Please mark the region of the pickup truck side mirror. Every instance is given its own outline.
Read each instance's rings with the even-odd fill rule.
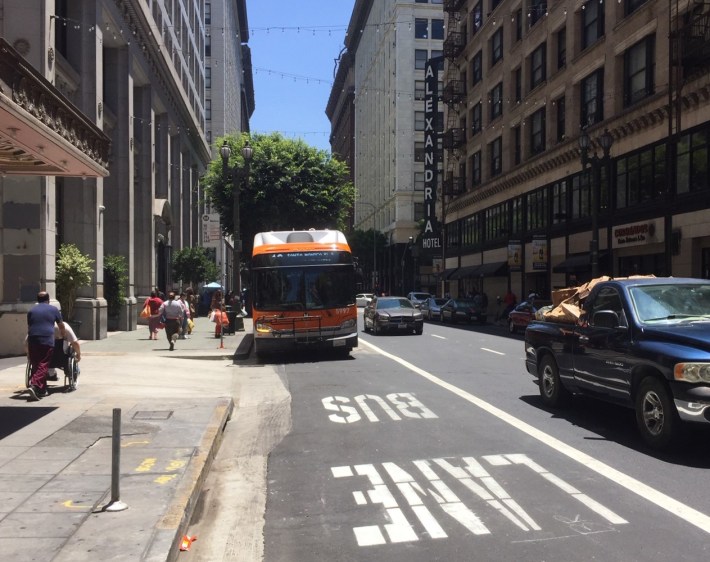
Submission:
[[[593,323],[595,327],[610,328],[615,328],[620,327],[620,322],[617,313],[611,310],[603,310],[596,312],[593,316]]]

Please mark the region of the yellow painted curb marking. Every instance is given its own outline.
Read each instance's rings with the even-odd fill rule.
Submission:
[[[147,458],[134,470],[137,472],[147,472],[151,471],[155,464],[156,464],[157,460],[156,458]]]

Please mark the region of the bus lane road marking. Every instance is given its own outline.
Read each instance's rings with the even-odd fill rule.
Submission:
[[[401,358],[386,351],[361,338],[363,345],[394,361],[423,378],[456,395],[549,447],[636,495],[663,509],[705,532],[710,534],[710,516],[703,513],[671,497],[632,477],[536,428],[474,395],[457,387]]]
[[[435,334],[431,334],[431,337],[442,339],[447,339],[446,337]]]

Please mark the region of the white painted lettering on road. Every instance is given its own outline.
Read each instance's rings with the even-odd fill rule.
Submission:
[[[710,534],[710,516],[703,513],[649,486],[643,482],[630,476],[542,431],[472,394],[457,387],[401,358],[387,352],[363,339],[362,344],[407,368],[421,377],[456,395],[551,448],[618,485],[704,531]]]
[[[363,419],[359,411],[372,423],[381,421],[370,407],[369,403],[375,404],[394,421],[402,421],[402,416],[413,419],[435,419],[439,417],[417,399],[413,393],[391,393],[384,398],[370,394],[355,396],[353,400],[357,406],[351,404],[350,398],[339,396],[330,396],[322,399],[323,407],[328,411],[337,412],[327,416],[330,420],[336,423],[348,424],[357,422]]]
[[[491,533],[482,516],[466,504],[468,497],[463,499],[452,489],[451,485],[470,492],[474,501],[482,501],[496,513],[524,532],[541,531],[541,527],[477,459],[471,457],[457,458],[441,458],[411,461],[412,469],[416,471],[420,480],[409,470],[393,462],[382,462],[380,471],[375,464],[331,467],[334,478],[366,477],[371,488],[364,490],[352,490],[355,505],[381,504],[385,518],[382,525],[356,526],[353,530],[358,546],[371,546],[403,542],[414,542],[423,538],[440,539],[449,537],[430,508],[436,507],[438,512],[445,514],[473,535],[483,535]],[[523,454],[484,456],[485,460],[494,468],[525,466],[552,484],[563,493],[578,501],[612,525],[626,524],[626,520],[549,472]],[[407,513],[413,514],[424,533],[420,538],[417,529],[407,518]],[[398,505],[393,489],[399,492],[407,505]],[[559,521],[559,516],[550,514],[550,526]],[[596,523],[585,520],[586,530]],[[392,482],[388,487],[384,474]],[[452,485],[443,480],[448,478]]]
[[[431,334],[431,337],[442,339],[446,339],[448,338],[435,334]]]

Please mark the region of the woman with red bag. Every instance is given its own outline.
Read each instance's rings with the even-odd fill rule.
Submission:
[[[145,301],[144,308],[149,305],[150,311],[150,316],[148,317],[149,337],[150,340],[157,340],[157,334],[159,329],[163,327],[160,322],[159,310],[164,301],[158,297],[156,291],[152,291],[150,297]]]

